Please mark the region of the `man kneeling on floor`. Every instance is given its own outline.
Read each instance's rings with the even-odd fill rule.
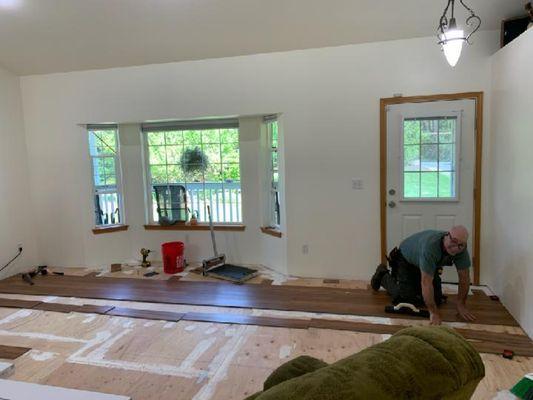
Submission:
[[[457,311],[462,318],[467,321],[475,321],[475,316],[467,309],[466,304],[470,283],[469,269],[471,265],[470,256],[467,249],[468,230],[463,226],[455,226],[448,232],[432,230],[426,230],[415,234],[405,239],[400,245],[399,249],[395,248],[391,251],[389,259],[391,271],[384,265],[378,266],[371,280],[371,287],[377,291],[382,285],[391,296],[394,304],[404,302],[419,306],[425,304],[430,313],[430,321],[432,325],[441,325],[441,318],[438,308],[442,301],[442,293],[440,275],[443,266],[455,265],[459,279],[459,286],[457,300]]]

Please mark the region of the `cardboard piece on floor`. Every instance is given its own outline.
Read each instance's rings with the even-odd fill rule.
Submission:
[[[2,399],[15,400],[37,399],[42,400],[132,400],[129,397],[77,390],[44,385],[0,379],[0,396]]]

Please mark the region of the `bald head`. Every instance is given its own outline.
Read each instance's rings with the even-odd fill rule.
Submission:
[[[462,225],[458,225],[453,227],[452,227],[449,232],[453,238],[455,238],[459,240],[464,243],[466,243],[468,239],[469,234],[467,229],[463,226]]]
[[[451,228],[448,233],[444,238],[443,244],[448,254],[455,255],[461,252],[466,249],[467,242],[468,238],[468,231],[463,225],[459,225]]]

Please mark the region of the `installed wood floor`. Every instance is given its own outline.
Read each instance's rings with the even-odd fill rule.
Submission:
[[[206,282],[184,282],[174,279],[158,280],[127,279],[49,275],[36,277],[32,286],[23,281],[18,275],[0,282],[0,293],[61,296],[116,300],[125,300],[162,303],[263,309],[382,317],[393,318],[410,318],[405,316],[385,313],[383,308],[390,303],[390,298],[383,292],[375,293],[371,290],[312,287],[256,285],[235,285],[230,283]],[[476,292],[474,296],[470,296],[468,306],[477,317],[476,323],[512,326],[519,326],[499,301],[491,301],[483,292]],[[455,310],[455,295],[450,295],[448,304],[441,306],[442,320],[450,322],[462,322]]]

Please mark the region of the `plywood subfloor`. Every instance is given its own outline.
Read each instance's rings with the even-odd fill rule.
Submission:
[[[69,314],[36,310],[19,310],[0,308],[0,340],[6,345],[29,347],[33,349],[14,361],[15,369],[10,379],[129,396],[135,399],[148,399],[240,400],[259,389],[270,372],[285,361],[305,353],[331,363],[386,339],[388,335],[311,328],[306,330],[298,329],[233,325],[189,321],[169,322],[73,313]],[[479,387],[473,399],[491,399],[497,391],[510,388],[522,375],[533,370],[533,358],[517,357],[511,361],[498,356],[482,355],[487,371],[487,376]],[[178,311],[179,306],[152,305],[164,311]],[[495,331],[499,327],[489,326]]]
[[[385,313],[383,308],[391,302],[389,296],[383,292],[376,293],[367,289],[350,289],[292,286],[246,285],[237,285],[221,282],[185,282],[181,280],[169,280],[165,281],[133,279],[122,279],[69,276],[53,276],[49,275],[36,277],[34,285],[30,286],[17,276],[0,281],[0,293],[61,296],[66,297],[74,296],[79,297],[118,300],[128,300],[163,303],[263,309],[388,317],[405,317]],[[519,326],[500,302],[490,300],[483,292],[478,292],[468,299],[469,307],[477,316],[477,323],[498,325]],[[441,305],[441,313],[444,321],[461,322],[455,308],[455,295],[450,295],[448,304]]]

